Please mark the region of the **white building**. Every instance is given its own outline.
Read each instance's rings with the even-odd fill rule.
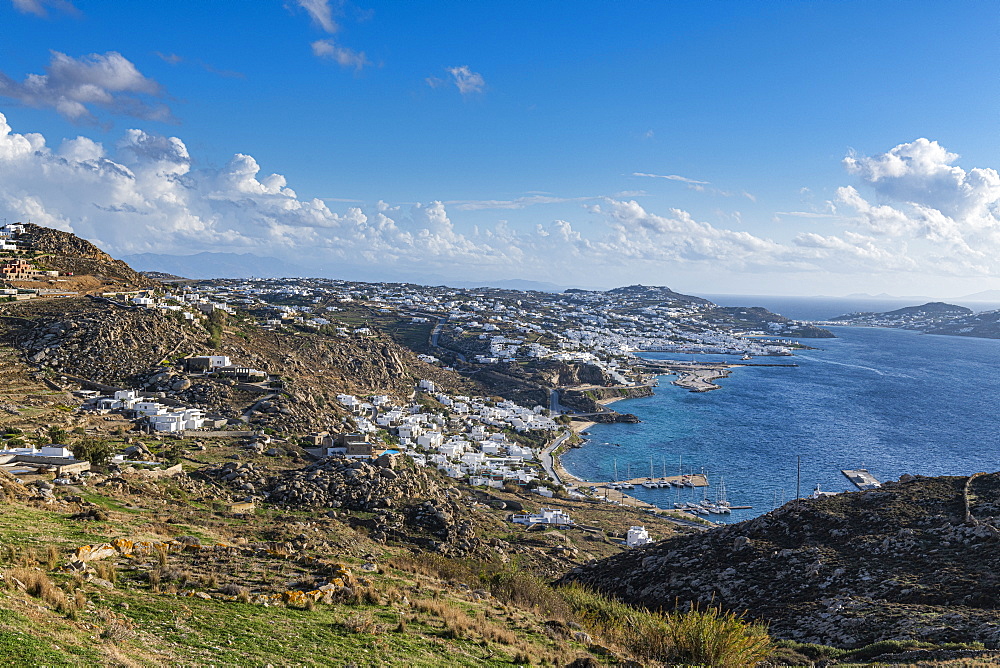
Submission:
[[[647,530],[642,526],[632,526],[627,533],[625,542],[628,547],[636,547],[651,543],[652,541]]]
[[[573,525],[574,523],[566,512],[561,510],[548,508],[543,508],[539,513],[531,514],[513,515],[511,519],[514,523],[529,524]]]

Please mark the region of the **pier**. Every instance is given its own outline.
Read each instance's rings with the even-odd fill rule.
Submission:
[[[853,470],[842,470],[841,472],[860,490],[867,490],[880,487],[881,483],[865,468]]]
[[[640,486],[644,483],[650,482],[662,484],[667,483],[672,483],[671,487],[675,487],[684,480],[689,480],[692,487],[708,487],[709,485],[706,475],[699,473],[694,474],[659,477],[646,477],[634,478],[626,480],[603,482],[581,482],[582,485],[605,486],[609,486],[615,484],[630,484],[634,486]]]
[[[732,362],[720,363],[709,363],[663,360],[643,360],[641,366],[650,371],[667,374],[674,374],[679,377],[671,383],[694,392],[705,392],[721,388],[714,381],[728,376],[732,367],[797,367],[797,363],[747,363],[741,360]]]

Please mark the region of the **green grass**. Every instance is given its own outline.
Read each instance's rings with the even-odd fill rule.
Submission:
[[[511,661],[477,642],[440,638],[429,625],[411,623],[407,634],[393,632],[400,616],[383,606],[319,606],[312,611],[281,607],[267,608],[247,604],[158,596],[132,603],[124,613],[140,628],[160,639],[178,661],[194,663],[208,662],[225,666],[262,665],[273,662],[279,657],[283,665],[328,666],[335,659],[352,660],[361,664],[400,665],[427,667],[446,665],[469,666],[509,666]],[[373,632],[353,632],[349,627],[352,620],[359,617],[371,619]]]
[[[68,622],[56,624],[61,632],[56,643],[51,636],[41,634],[35,622],[26,616],[5,607],[6,600],[0,599],[0,655],[4,666],[57,666],[100,665],[104,662],[101,655],[85,638],[78,637],[74,628]]]

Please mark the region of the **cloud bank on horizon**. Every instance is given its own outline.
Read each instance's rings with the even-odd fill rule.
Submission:
[[[40,133],[17,133],[0,113],[0,203],[9,216],[76,233],[119,255],[139,253],[189,254],[205,251],[252,253],[275,256],[328,275],[374,266],[386,267],[386,279],[433,273],[457,278],[562,277],[580,282],[600,273],[607,280],[625,280],[667,265],[690,268],[719,266],[750,273],[920,272],[943,276],[995,276],[1000,274],[1000,176],[994,168],[964,169],[954,164],[959,156],[923,137],[873,156],[847,155],[842,164],[857,183],[840,187],[822,215],[837,225],[834,233],[801,232],[783,240],[715,226],[674,207],[663,213],[650,212],[636,200],[612,197],[580,198],[582,221],[553,220],[529,230],[517,229],[501,220],[488,229],[455,223],[441,200],[401,207],[384,202],[332,211],[323,200],[299,197],[280,174],[263,174],[254,157],[237,153],[223,168],[199,168],[181,139],[131,129],[111,148],[81,135],[53,147]],[[497,208],[526,206],[562,198],[531,196],[515,202],[496,200]],[[455,202],[455,210],[486,208]]]

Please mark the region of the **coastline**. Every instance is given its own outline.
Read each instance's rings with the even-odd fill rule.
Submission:
[[[566,470],[561,461],[562,449],[568,446],[562,445],[551,453],[552,467],[565,486],[592,487],[606,502],[646,510],[668,518],[673,517],[691,524],[699,522],[700,518],[695,515],[678,510],[665,509],[632,496],[621,490],[611,488],[609,482],[595,482],[582,480]],[[573,419],[569,425],[569,429],[575,436],[580,437],[581,432],[587,431],[597,423],[590,421]],[[699,475],[694,475],[692,480],[696,487],[708,486],[707,479]],[[605,405],[622,400],[628,397],[614,397],[597,402]],[[639,485],[645,479],[636,479],[632,482]]]

